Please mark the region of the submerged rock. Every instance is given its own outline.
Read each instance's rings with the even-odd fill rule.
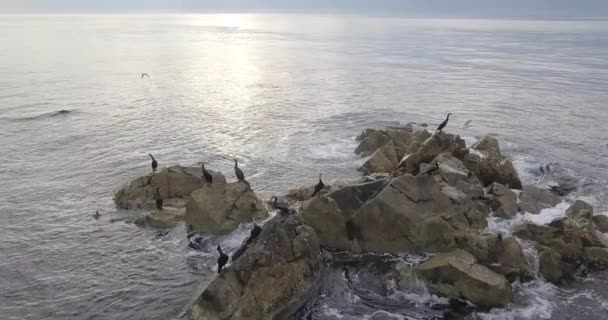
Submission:
[[[160,210],[155,210],[136,219],[134,223],[140,226],[147,226],[155,228],[172,228],[176,226],[179,222],[183,220],[184,214],[183,210],[173,208],[165,207]]]
[[[505,277],[481,265],[477,264],[475,257],[467,252],[459,249],[453,251],[436,255],[427,261],[416,267],[416,271],[421,277],[427,281],[431,290],[437,293],[453,298],[464,298],[479,306],[488,307],[504,306],[512,301],[512,289]]]
[[[155,189],[159,187],[161,196],[167,201],[171,199],[187,199],[193,191],[203,186],[202,176],[202,169],[197,167],[184,167],[178,165],[163,169],[150,175],[137,178],[117,191],[115,194],[114,200],[118,207],[125,209],[150,208],[154,207],[154,203],[152,195]],[[220,173],[209,171],[214,177],[214,183],[225,183],[225,178]]]
[[[250,222],[256,219],[263,219],[268,216],[268,212],[264,204],[255,194],[248,184],[242,182],[222,183],[215,183],[193,191],[186,205],[186,211],[185,220],[195,231],[218,235],[227,233],[237,228],[240,223]]]
[[[253,241],[237,260],[209,283],[201,292],[196,294],[193,301],[179,316],[179,320],[236,320],[285,319],[295,310],[308,300],[309,296],[316,293],[321,277],[321,256],[318,238],[313,229],[305,225],[294,216],[288,218],[277,216],[265,224],[259,237]]]

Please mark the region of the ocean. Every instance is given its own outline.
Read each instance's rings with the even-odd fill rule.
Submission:
[[[162,167],[175,164],[192,165],[204,161],[233,180],[231,159],[236,157],[255,191],[263,200],[301,185],[314,184],[320,171],[327,182],[355,179],[361,159],[354,154],[356,135],[366,128],[392,126],[415,122],[436,126],[448,112],[454,113],[446,130],[458,133],[470,140],[488,133],[496,135],[504,152],[512,157],[525,183],[535,183],[539,166],[549,164],[578,179],[579,189],[566,200],[583,199],[595,205],[596,213],[608,213],[608,60],[608,20],[539,20],[419,19],[379,16],[289,14],[214,14],[210,15],[0,15],[0,253],[0,318],[8,320],[35,319],[170,319],[183,308],[200,283],[214,276],[216,243],[233,251],[248,234],[249,224],[226,236],[208,238],[208,250],[199,253],[188,249],[183,225],[165,233],[124,222],[135,213],[115,208],[112,194],[123,184],[150,171],[148,153],[154,154]],[[430,319],[438,313],[428,306],[439,298],[425,293],[399,291],[378,276],[389,262],[420,257],[367,257],[358,265],[348,264],[357,278],[354,285],[347,284],[341,275],[343,264],[330,269],[323,296],[307,305],[294,319]],[[512,307],[475,313],[470,319],[602,319],[608,311],[608,274],[597,273],[561,289],[541,280],[518,285],[516,302]],[[559,216],[564,211],[558,208],[546,214]],[[102,214],[99,220],[91,218],[96,209]]]

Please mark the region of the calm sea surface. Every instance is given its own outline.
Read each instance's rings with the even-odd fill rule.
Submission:
[[[229,236],[210,239],[207,252],[188,251],[183,225],[165,234],[120,221],[136,214],[114,208],[112,193],[126,181],[149,172],[148,153],[153,153],[162,165],[208,162],[211,169],[220,170],[233,180],[230,158],[237,157],[254,189],[263,199],[301,184],[313,184],[319,171],[330,181],[357,177],[354,137],[364,128],[419,122],[438,124],[449,111],[454,115],[447,129],[471,138],[487,133],[496,134],[528,183],[534,182],[537,166],[552,162],[580,180],[580,189],[575,195],[593,203],[600,214],[608,209],[608,21],[581,21],[434,20],[330,15],[130,15],[0,16],[0,319],[168,319],[182,308],[200,282],[213,276],[216,242],[233,249],[248,232],[246,225]],[[347,287],[337,271],[331,273],[327,295],[302,312],[314,319],[422,319],[426,312],[417,299],[436,299],[400,292],[386,293],[381,284],[364,276],[378,271],[373,262],[360,269],[358,288]],[[476,316],[481,319],[600,319],[608,313],[608,275],[598,274],[569,288],[556,288],[541,281],[523,286],[517,306]],[[90,216],[96,209],[103,214],[98,222]],[[467,120],[473,120],[469,129],[462,128]],[[145,71],[151,78],[139,78]]]

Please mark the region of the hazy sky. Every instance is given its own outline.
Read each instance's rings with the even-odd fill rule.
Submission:
[[[0,12],[195,12],[218,11],[228,12],[235,11],[295,11],[377,13],[392,13],[408,15],[439,16],[500,16],[539,17],[562,16],[572,17],[585,16],[608,16],[608,0],[0,0]]]

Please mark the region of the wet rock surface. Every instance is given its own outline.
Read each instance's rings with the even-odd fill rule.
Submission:
[[[301,222],[297,217],[283,217],[277,216],[265,224],[259,237],[252,242],[240,257],[217,276],[197,294],[192,302],[178,317],[183,320],[212,320],[283,319],[308,300],[310,294],[315,294],[321,280],[322,271],[320,246],[315,231]]]

